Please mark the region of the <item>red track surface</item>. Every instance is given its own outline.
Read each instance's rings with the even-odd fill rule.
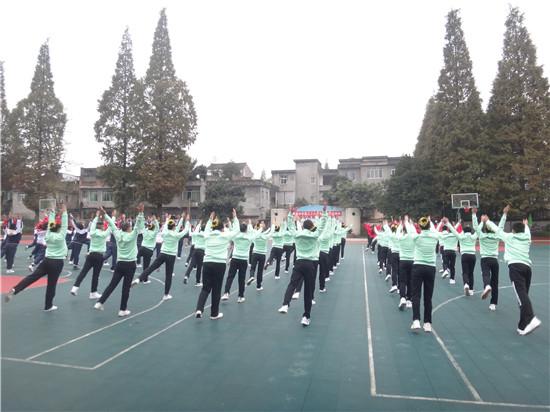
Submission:
[[[5,293],[9,292],[12,288],[24,278],[24,276],[11,275],[7,276],[0,276],[0,289],[1,293]],[[47,285],[47,277],[43,277],[28,287],[30,288],[43,287]],[[57,283],[64,283],[70,280],[63,278],[59,278]]]

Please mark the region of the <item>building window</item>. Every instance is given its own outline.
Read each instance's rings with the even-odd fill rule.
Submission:
[[[367,168],[367,178],[370,179],[382,178],[382,169],[380,168]]]
[[[104,191],[102,194],[102,200],[105,202],[112,202],[113,200],[113,192],[111,191]]]
[[[200,202],[200,191],[192,190],[188,191],[186,191],[182,193],[182,200],[194,203],[196,203]]]
[[[279,180],[282,185],[286,184],[288,179],[288,175],[280,175]]]
[[[311,183],[314,184],[315,184],[316,180],[315,176],[311,176],[310,179]]]
[[[390,175],[393,176],[395,175],[395,170],[396,170],[394,167],[392,170],[391,168]]]
[[[88,196],[90,201],[95,202],[99,201],[98,191],[89,191],[89,196]]]

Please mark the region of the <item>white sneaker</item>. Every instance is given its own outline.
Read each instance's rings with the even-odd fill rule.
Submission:
[[[391,275],[389,274],[387,275],[386,276],[384,280],[386,281],[386,282],[390,280],[391,279]]]
[[[140,283],[144,284],[150,284],[151,282],[151,280],[149,279],[143,282]]]
[[[541,325],[541,321],[535,316],[531,321],[525,328],[523,331],[522,335],[526,335],[532,332]]]
[[[142,264],[138,264],[137,263],[136,268],[142,268]]]
[[[202,316],[202,311],[198,310],[197,310],[195,314],[196,319],[197,318],[201,318]]]
[[[399,304],[398,306],[399,310],[403,311],[405,309],[407,302],[406,304],[406,300],[403,296],[400,300]]]
[[[104,266],[108,266],[109,264],[110,263],[106,262],[102,265]]]
[[[170,294],[167,294],[163,296],[162,300],[164,301],[169,300],[173,298]]]
[[[324,289],[320,289],[319,292],[322,293],[326,293],[327,292],[326,288],[322,288]]]
[[[7,303],[11,301],[12,300],[14,296],[14,292],[15,292],[13,288],[4,296],[4,301]]]
[[[421,328],[420,321],[418,320],[414,320],[411,326],[411,330],[415,333],[417,333],[419,332]]]
[[[332,271],[333,270],[329,271],[329,276],[331,276],[335,273]]]
[[[73,286],[70,291],[70,294],[74,296],[77,296],[79,288],[80,287]]]
[[[325,282],[330,282],[331,280],[330,276],[329,278],[328,276],[326,279],[325,277]]]
[[[481,299],[486,299],[489,295],[491,293],[492,289],[490,285],[487,285],[484,289],[484,290],[481,296]]]
[[[312,299],[312,305],[315,305],[316,303],[316,301]]]
[[[275,276],[274,278],[275,280],[279,280],[280,278],[280,276]]]
[[[496,311],[496,305],[494,304],[490,304],[489,306],[489,310],[492,311]]]
[[[264,287],[263,289],[263,286],[259,286],[261,287],[255,289],[258,291],[263,291]]]
[[[287,270],[283,271],[287,274],[290,272]]]
[[[189,263],[187,262],[186,261],[185,266],[188,267]]]
[[[245,298],[243,297],[238,297],[237,302],[237,303],[241,303],[245,302]]]
[[[180,258],[178,255],[177,260],[181,260],[181,256]]]
[[[53,305],[48,309],[43,310],[46,312],[54,311],[58,309],[58,307],[54,305]]]
[[[406,302],[406,308],[412,308],[412,301],[408,300]]]
[[[9,269],[5,272],[8,273],[13,273],[16,272],[12,269]]]
[[[398,287],[394,285],[394,286],[391,287],[389,291],[389,293],[395,293],[398,289]]]
[[[470,296],[470,291],[469,286],[468,284],[464,284],[464,292],[465,296]]]
[[[288,309],[289,307],[288,305],[285,305],[281,306],[278,310],[279,313],[283,313],[284,314],[288,313]]]
[[[300,295],[300,292],[296,292],[292,295],[292,299],[295,300],[299,299]]]
[[[98,302],[96,304],[95,302],[94,309],[99,310],[104,310],[104,305],[102,303]]]
[[[211,316],[210,319],[213,320],[217,320],[223,318],[223,313],[219,312],[217,316]]]
[[[92,292],[91,294],[90,292],[89,299],[97,299],[101,298],[102,294],[101,294],[97,292]]]
[[[475,290],[471,289],[469,291],[469,296],[473,296],[474,295],[474,291]]]
[[[379,274],[382,274],[382,270],[383,269],[379,268]]]
[[[198,283],[196,283],[195,286],[197,287],[201,287],[204,285],[200,282]]]
[[[229,299],[229,293],[224,293],[221,298],[221,300],[225,301]]]
[[[301,324],[305,327],[309,326],[310,324],[310,319],[309,319],[304,316],[301,321]]]
[[[439,271],[439,273],[443,273],[444,271],[444,270],[442,267]]]
[[[255,281],[255,277],[250,276],[246,283],[247,287],[248,286],[254,282]]]
[[[432,332],[432,328],[431,323],[427,322],[425,322],[423,326],[423,328],[426,333],[430,333]]]
[[[131,311],[129,310],[121,310],[118,312],[118,316],[121,317],[125,317],[130,315],[131,313]]]
[[[28,267],[28,268],[30,272],[34,271],[34,265],[32,264],[31,263]]]
[[[172,273],[172,277],[175,277],[175,273]]]
[[[139,284],[140,282],[139,278],[137,278],[133,280],[131,284],[131,287],[133,287]]]
[[[450,279],[450,282],[448,282],[452,285],[456,284],[456,280],[454,279]]]
[[[445,278],[448,276],[449,276],[449,272],[448,270],[444,270],[442,276],[440,277]]]

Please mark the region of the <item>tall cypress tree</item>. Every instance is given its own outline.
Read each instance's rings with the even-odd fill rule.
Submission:
[[[59,179],[59,172],[63,162],[64,151],[63,138],[66,122],[66,116],[61,102],[55,95],[53,77],[50,64],[49,46],[47,42],[40,47],[38,59],[32,81],[30,94],[24,99],[19,102],[14,110],[10,115],[10,122],[14,135],[19,137],[24,145],[25,167],[23,189],[26,196],[23,203],[32,210],[38,211],[38,200],[42,197],[51,196]]]
[[[498,72],[493,84],[492,95],[487,109],[489,139],[485,144],[485,150],[491,154],[487,159],[485,172],[487,177],[486,184],[495,207],[509,202],[526,213],[539,213],[550,208],[550,167],[548,163],[550,156],[550,97],[548,80],[543,75],[542,66],[537,65],[536,49],[524,24],[524,15],[516,8],[511,8],[506,24],[502,57],[498,64]]]
[[[444,205],[450,204],[450,193],[471,192],[478,192],[480,188],[481,166],[477,151],[479,143],[484,137],[484,118],[479,93],[476,87],[472,71],[472,65],[461,25],[461,21],[458,10],[451,10],[447,16],[444,56],[444,64],[438,80],[439,88],[434,100],[428,104],[425,124],[421,133],[427,133],[429,137],[426,142],[419,141],[422,157],[432,162],[438,174],[438,178],[431,194]]]
[[[149,66],[144,81],[144,94],[146,109],[144,113],[144,121],[146,125],[136,166],[136,175],[139,181],[138,188],[139,192],[160,209],[162,205],[171,201],[173,197],[183,190],[192,162],[185,151],[196,139],[196,115],[192,97],[189,92],[186,83],[177,78],[173,64],[165,10],[163,8],[154,35],[153,48]]]
[[[94,126],[96,140],[103,144],[101,154],[105,165],[101,168],[100,175],[113,189],[114,202],[119,210],[126,211],[132,202],[135,180],[133,172],[135,164],[136,152],[143,133],[142,127],[143,101],[143,88],[136,79],[132,53],[132,44],[128,29],[126,29],[122,38],[115,70],[110,88],[104,92],[102,97],[99,101],[98,111],[100,116]]]
[[[434,128],[437,117],[437,104],[434,97],[431,97],[427,103],[424,117],[415,148],[414,155],[416,157],[425,159],[433,156],[433,148],[435,136],[434,135]]]
[[[10,113],[7,104],[5,89],[5,83],[4,64],[0,61],[0,130],[1,152],[1,166],[2,210],[7,211],[11,209],[11,201],[8,192],[20,186],[24,169],[23,145],[21,140],[17,134],[13,132],[13,122],[10,123]]]

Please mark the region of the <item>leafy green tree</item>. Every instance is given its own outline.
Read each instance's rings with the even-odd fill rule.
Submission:
[[[195,141],[197,123],[196,114],[192,97],[185,82],[177,78],[173,64],[165,10],[163,8],[155,31],[150,62],[144,81],[144,89],[145,109],[143,115],[144,132],[139,145],[141,150],[137,156],[135,171],[137,182],[138,193],[152,203],[160,210],[163,204],[171,201],[173,197],[183,190],[193,163],[185,150]]]
[[[297,208],[311,204],[304,198],[297,198],[294,203],[294,207]]]
[[[197,179],[197,176],[199,176],[199,179],[206,179],[208,170],[206,166],[202,164],[200,165],[195,165],[191,173],[191,179]]]
[[[18,136],[24,144],[25,166],[23,188],[25,195],[24,203],[30,209],[38,212],[38,202],[41,197],[49,196],[54,192],[56,184],[59,179],[59,172],[63,162],[64,150],[63,138],[66,122],[66,116],[61,102],[55,95],[53,77],[50,64],[49,46],[47,42],[40,47],[38,59],[31,85],[31,90],[29,95],[18,103],[10,116],[10,121],[14,136]]]
[[[205,201],[200,204],[200,208],[204,216],[207,217],[211,211],[214,211],[223,218],[230,217],[234,207],[236,209],[238,214],[242,214],[242,208],[238,203],[246,201],[245,196],[244,189],[237,185],[223,181],[215,181],[208,184],[206,191]]]
[[[116,64],[115,72],[112,78],[111,85],[103,94],[98,107],[99,117],[94,126],[96,140],[102,144],[101,155],[104,161],[104,166],[100,168],[99,174],[113,189],[114,203],[120,211],[128,211],[133,201],[135,182],[134,173],[136,154],[139,149],[140,136],[143,132],[143,125],[142,116],[144,107],[143,90],[135,75],[132,51],[132,44],[128,29],[126,29],[123,35]]]
[[[400,216],[406,214],[415,217],[427,215],[435,215],[444,214],[444,205],[437,199],[426,194],[430,192],[438,177],[431,162],[422,159],[417,157],[403,156],[396,167],[395,173],[384,185],[384,189],[377,204],[378,209],[388,216]]]
[[[229,180],[231,180],[241,175],[241,169],[235,162],[231,161],[223,165],[220,177]]]
[[[432,163],[439,178],[427,189],[426,197],[437,198],[441,203],[450,204],[450,193],[480,192],[482,172],[481,164],[482,160],[479,154],[479,145],[485,138],[484,131],[485,121],[479,94],[476,87],[472,71],[472,65],[462,29],[458,10],[451,10],[447,16],[445,43],[443,51],[444,57],[444,64],[438,80],[439,88],[435,96],[428,102],[415,153],[419,157]]]
[[[482,145],[485,153],[483,191],[485,195],[480,201],[490,204],[495,210],[499,210],[502,204],[509,202],[517,209],[537,215],[550,210],[550,169],[548,160],[550,156],[550,97],[548,80],[543,75],[543,67],[537,64],[536,49],[524,24],[524,15],[516,8],[511,8],[506,23],[502,58],[499,62],[497,75],[493,83],[492,94],[487,110],[489,139]]]

